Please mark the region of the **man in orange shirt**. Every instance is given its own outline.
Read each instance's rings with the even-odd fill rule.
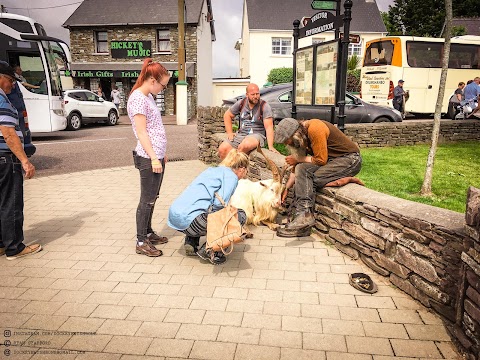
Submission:
[[[275,142],[285,144],[290,151],[291,155],[287,156],[285,160],[288,165],[295,166],[295,179],[290,179],[286,187],[292,186],[294,181],[296,214],[295,219],[284,227],[278,229],[277,235],[287,237],[308,236],[315,222],[312,210],[314,206],[315,196],[315,188],[319,189],[332,182],[344,178],[351,178],[360,171],[362,160],[359,147],[336,127],[330,123],[319,119],[313,119],[300,122],[292,118],[285,118],[277,126],[275,130]]]

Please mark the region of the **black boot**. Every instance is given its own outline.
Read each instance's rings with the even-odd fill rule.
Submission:
[[[277,229],[277,236],[282,237],[298,237],[309,236],[311,232],[311,228],[315,225],[315,219],[313,215],[310,211],[302,211],[297,214],[294,220],[287,224],[283,227]]]
[[[196,256],[196,253],[198,249],[199,243],[199,237],[192,237],[186,236],[185,239],[184,247],[186,255],[189,256]]]

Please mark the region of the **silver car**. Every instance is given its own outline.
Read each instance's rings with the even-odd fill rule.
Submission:
[[[400,112],[392,108],[366,103],[361,99],[347,92],[345,99],[346,103],[345,108],[345,124],[366,123],[393,122],[402,122],[402,116]],[[273,112],[274,122],[277,123],[287,117],[291,117],[292,84],[281,84],[270,87],[260,89],[262,99],[266,101],[271,107]],[[332,110],[330,105],[302,106],[297,106],[297,119],[310,119],[315,118],[330,121]],[[245,96],[244,95],[235,98],[223,101],[224,105],[229,106]],[[338,106],[335,111],[338,113]]]

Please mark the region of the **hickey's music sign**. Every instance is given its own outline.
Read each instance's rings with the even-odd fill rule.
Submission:
[[[151,56],[151,41],[111,41],[110,44],[111,54],[112,58],[143,58]]]

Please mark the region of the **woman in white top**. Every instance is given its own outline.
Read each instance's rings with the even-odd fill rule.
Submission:
[[[162,252],[153,245],[168,243],[168,238],[157,235],[153,230],[151,223],[155,204],[162,183],[166,158],[166,147],[167,141],[160,111],[155,102],[153,95],[155,96],[166,88],[170,78],[168,71],[159,63],[147,58],[144,62],[141,72],[130,94],[127,105],[128,115],[132,124],[133,131],[137,139],[137,145],[133,153],[135,166],[140,171],[141,193],[136,215],[137,237],[136,253],[152,257],[161,256]]]

